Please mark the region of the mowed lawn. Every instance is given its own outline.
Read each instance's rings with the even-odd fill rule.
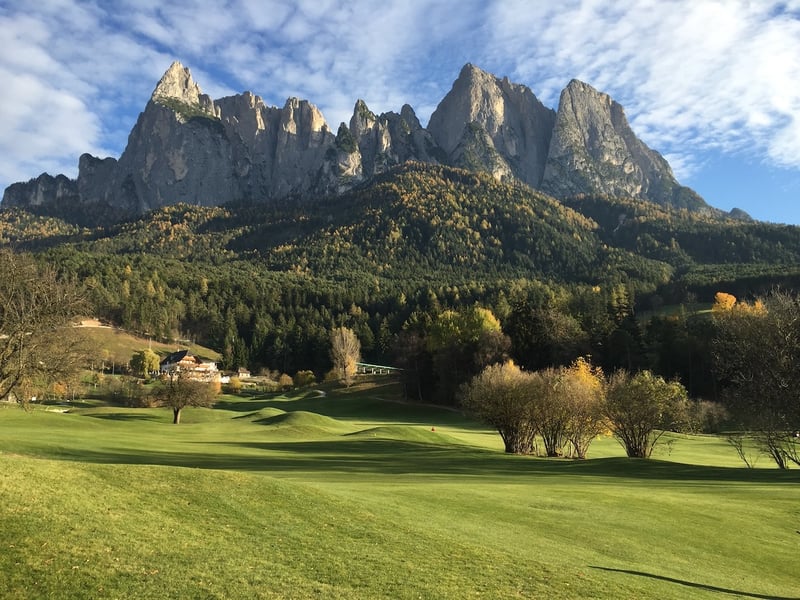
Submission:
[[[498,435],[450,410],[400,403],[395,386],[369,382],[349,389],[247,398],[223,397],[214,409],[186,409],[181,426],[172,426],[170,410],[82,406],[62,412],[0,408],[0,598],[799,598],[800,591],[800,471],[779,472],[762,459],[757,469],[746,469],[723,440],[710,436],[672,436],[672,445],[649,461],[627,460],[614,439],[596,440],[586,461],[507,456]]]

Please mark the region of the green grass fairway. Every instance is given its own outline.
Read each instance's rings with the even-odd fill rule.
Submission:
[[[596,440],[585,462],[504,455],[499,436],[447,409],[398,403],[396,387],[373,382],[342,390],[244,398],[223,396],[214,409],[186,409],[181,426],[172,426],[170,410],[84,406],[65,412],[0,407],[0,599],[60,598],[455,598],[673,598],[800,598],[800,471],[743,468],[725,442],[712,436],[672,436],[673,444],[649,461],[628,460],[613,439]]]

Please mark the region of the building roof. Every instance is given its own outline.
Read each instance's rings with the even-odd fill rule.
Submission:
[[[187,350],[183,350],[181,351],[173,352],[160,361],[160,365],[163,366],[169,364],[174,364],[178,363],[186,358],[192,359],[193,355]]]

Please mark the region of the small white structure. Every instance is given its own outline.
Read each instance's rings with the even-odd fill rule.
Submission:
[[[220,375],[215,361],[205,360],[192,354],[187,350],[175,352],[170,354],[161,361],[160,366],[160,372],[168,374],[177,373],[187,373],[189,378],[205,381],[214,381],[219,379]]]

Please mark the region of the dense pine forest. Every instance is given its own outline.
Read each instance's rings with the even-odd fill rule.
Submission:
[[[800,230],[792,227],[665,209],[649,203],[605,197],[576,197],[562,203],[527,187],[501,184],[488,176],[450,168],[409,163],[384,175],[375,183],[342,196],[280,206],[255,204],[215,207],[176,205],[119,222],[118,215],[83,207],[39,207],[36,214],[15,209],[0,211],[0,245],[31,253],[83,287],[97,316],[126,329],[168,341],[193,340],[220,350],[225,368],[271,369],[291,374],[307,368],[321,374],[330,368],[328,333],[333,327],[346,326],[357,333],[365,360],[406,366],[409,389],[451,402],[453,389],[434,391],[446,372],[483,364],[492,357],[509,356],[528,369],[567,363],[583,355],[604,368],[649,368],[667,377],[678,376],[694,396],[711,397],[717,392],[710,366],[710,319],[695,307],[709,304],[720,290],[746,299],[778,287],[795,290],[800,282]],[[500,327],[492,340],[468,335],[463,326],[449,341],[435,335],[443,319],[474,312],[480,306]]]

